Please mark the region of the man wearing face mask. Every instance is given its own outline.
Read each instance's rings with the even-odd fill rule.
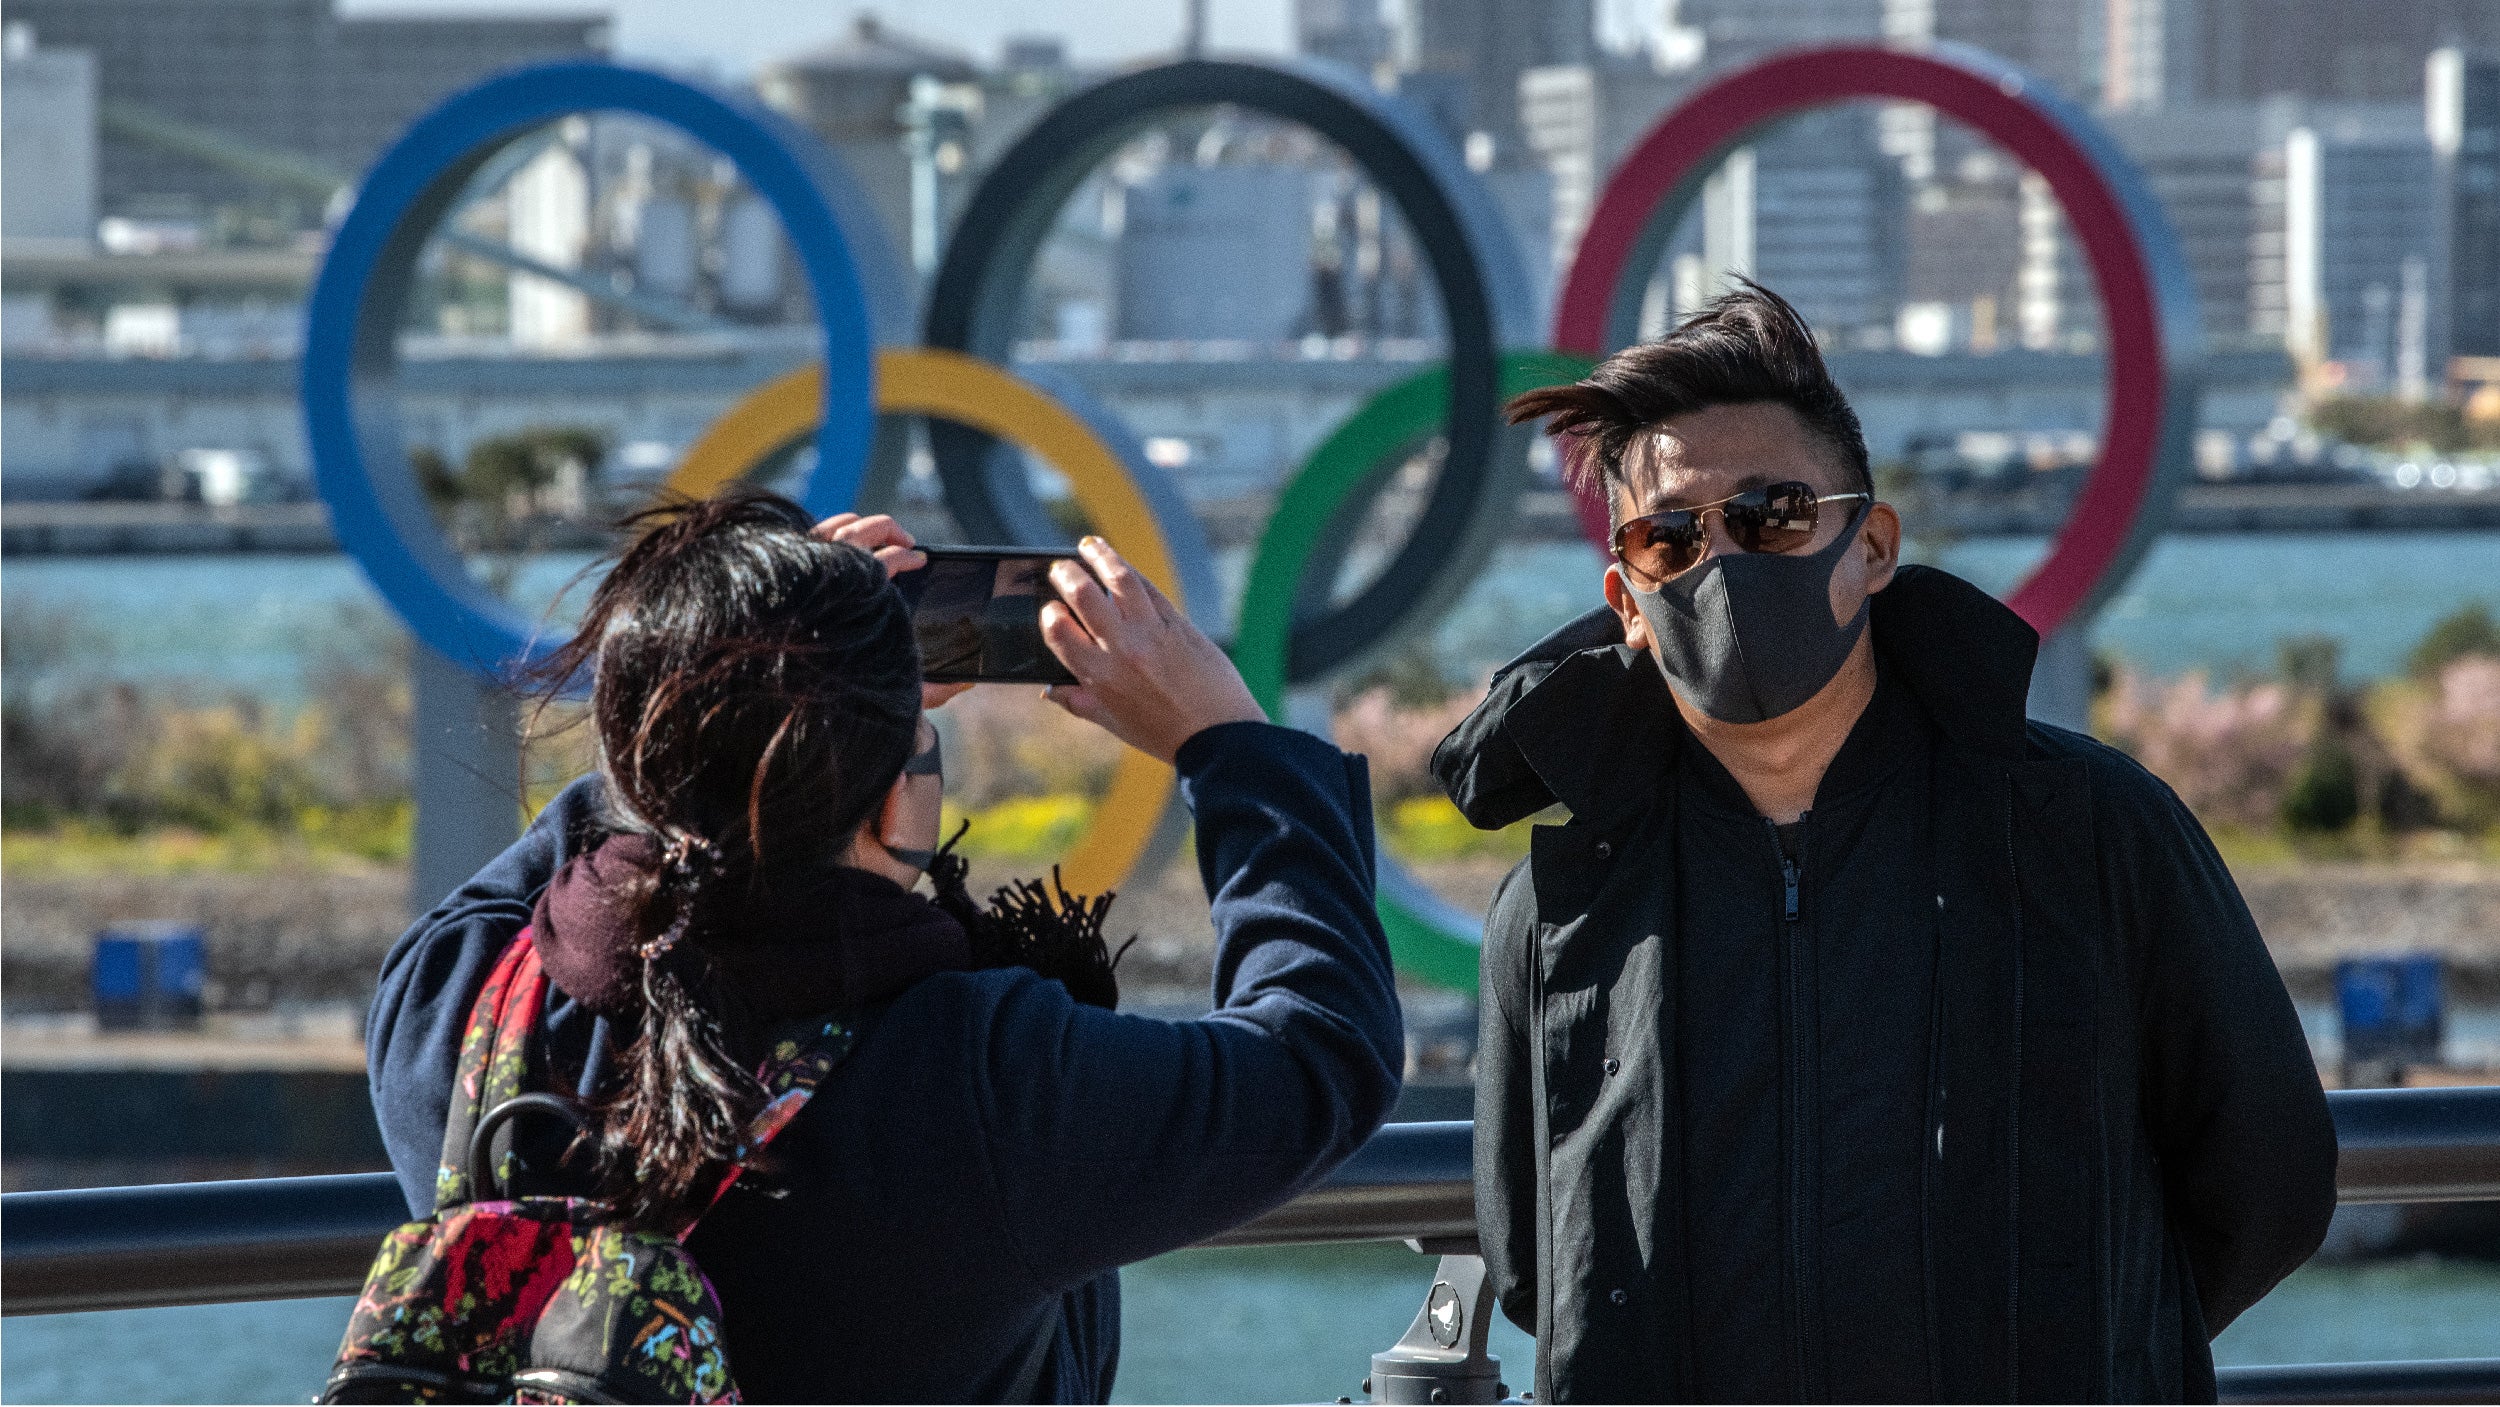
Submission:
[[[2295,1012],[2230,877],[2199,826],[2167,788],[2113,749],[2023,715],[2037,637],[2010,610],[1948,573],[1899,563],[1900,518],[1876,498],[1860,426],[1792,307],[1747,283],[1662,340],[1616,353],[1581,382],[1519,397],[1514,419],[1549,417],[1573,471],[1609,498],[1614,528],[1606,603],[1515,660],[1434,757],[1435,773],[1471,822],[1491,829],[1561,805],[1497,896],[1485,927],[1476,1127],[1477,1204],[1484,1251],[1507,1315],[1539,1337],[1539,1401],[2214,1400],[2209,1339],[2315,1250],[2334,1206],[2335,1136]]]

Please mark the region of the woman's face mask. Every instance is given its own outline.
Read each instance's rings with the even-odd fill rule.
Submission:
[[[1832,576],[1855,543],[1867,509],[1863,503],[1840,535],[1827,547],[1802,555],[1738,552],[1717,555],[1649,590],[1623,582],[1655,641],[1655,654],[1678,695],[1709,716],[1726,723],[1755,723],[1782,716],[1809,701],[1836,676],[1866,625],[1866,601],[1846,622],[1834,622],[1831,594]]]

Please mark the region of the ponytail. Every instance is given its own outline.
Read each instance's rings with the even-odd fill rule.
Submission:
[[[603,1195],[637,1224],[664,1224],[695,1199],[705,1178],[740,1158],[746,1131],[767,1100],[762,1085],[736,1056],[751,1025],[732,990],[717,980],[716,966],[702,944],[684,941],[721,897],[719,851],[696,836],[674,837],[641,903],[639,958],[640,1027],[622,1055],[612,1092],[594,1101],[582,1135]]]

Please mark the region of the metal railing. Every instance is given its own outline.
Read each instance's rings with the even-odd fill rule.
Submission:
[[[12,1315],[350,1294],[358,1289],[379,1238],[407,1218],[397,1180],[377,1173],[9,1194],[0,1198],[0,1313]],[[1470,1123],[1390,1124],[1313,1191],[1205,1244],[1227,1247],[1404,1239],[1446,1250],[1471,1241],[1474,1235]],[[2340,1141],[2339,1202],[2370,1203],[2500,1200],[2500,1088],[2340,1091],[2328,1096]],[[2231,1369],[2222,1375],[2225,1400],[2250,1402],[2493,1400],[2500,1395],[2500,1359]]]
[[[352,1294],[360,1288],[380,1238],[409,1218],[407,1204],[393,1175],[371,1173],[17,1193],[0,1197],[0,1314],[17,1315]],[[1474,1236],[1469,1122],[1389,1124],[1313,1191],[1205,1244],[1228,1247]]]

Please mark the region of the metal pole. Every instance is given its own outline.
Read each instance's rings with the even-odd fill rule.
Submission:
[[[2034,719],[2079,732],[2089,730],[2093,667],[2091,638],[2093,622],[2089,616],[2072,619],[2041,642],[2031,680],[2027,714]]]
[[[412,649],[413,736],[412,757],[416,808],[411,867],[411,912],[426,913],[517,838],[521,803],[518,702],[509,691],[486,683],[419,642]]]

